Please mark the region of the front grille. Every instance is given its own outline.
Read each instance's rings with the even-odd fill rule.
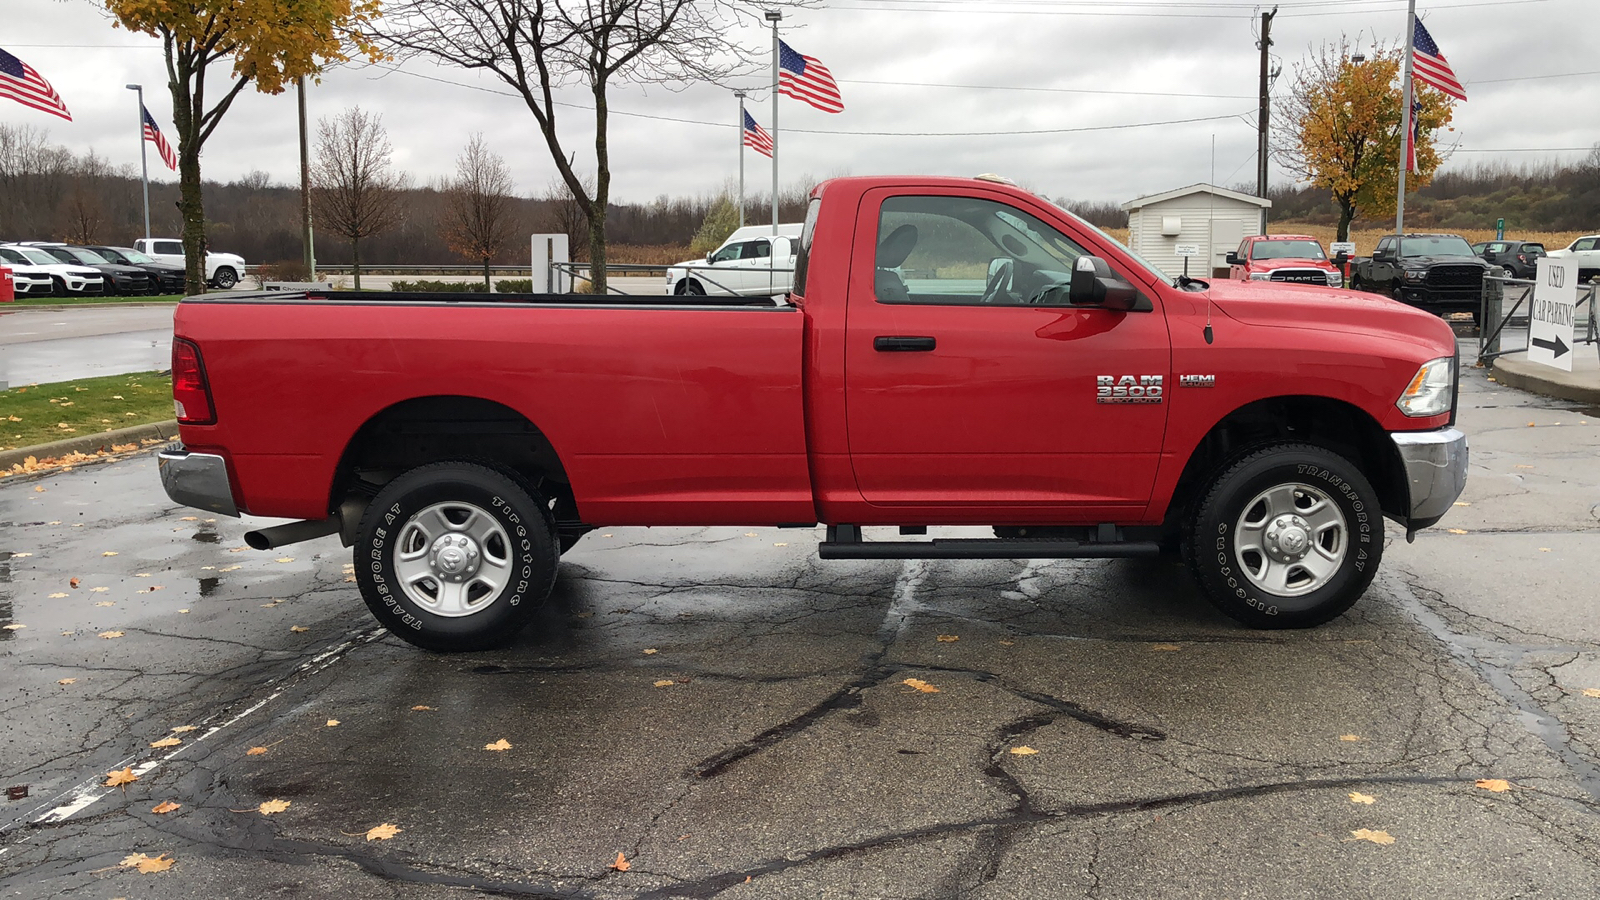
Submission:
[[[1431,288],[1469,288],[1473,290],[1480,290],[1483,277],[1483,268],[1476,266],[1451,266],[1446,265],[1430,268],[1425,283]]]
[[[1271,273],[1270,280],[1274,282],[1302,283],[1327,285],[1327,273],[1319,269],[1280,269]]]

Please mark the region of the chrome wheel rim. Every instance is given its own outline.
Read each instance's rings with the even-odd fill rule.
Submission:
[[[1235,557],[1247,580],[1258,589],[1278,597],[1299,597],[1321,588],[1338,573],[1348,552],[1349,530],[1344,512],[1327,492],[1306,484],[1290,482],[1264,490],[1246,505],[1236,524]]]
[[[471,503],[453,501],[431,505],[412,516],[401,528],[394,557],[395,573],[407,598],[431,614],[446,617],[461,617],[476,614],[492,604],[511,577],[511,543],[507,533],[493,514]]]

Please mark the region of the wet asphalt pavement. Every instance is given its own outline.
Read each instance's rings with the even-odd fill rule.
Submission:
[[[0,382],[15,385],[56,382],[131,372],[163,370],[170,366],[173,304],[148,306],[114,305],[66,309],[0,308]]]
[[[599,530],[568,553],[555,596],[511,649],[450,657],[423,653],[376,630],[346,573],[349,555],[331,538],[264,553],[240,549],[247,524],[171,505],[148,457],[0,484],[0,625],[0,673],[0,786],[27,789],[0,809],[0,897],[290,897],[856,898],[1587,897],[1600,893],[1600,633],[1593,570],[1600,539],[1600,420],[1559,403],[1500,388],[1468,370],[1460,424],[1472,437],[1473,468],[1463,506],[1409,546],[1393,527],[1380,579],[1350,614],[1317,630],[1248,632],[1209,610],[1177,564],[1145,561],[817,562],[814,532],[740,528]],[[135,852],[177,861],[149,875],[118,864]],[[125,765],[139,778],[122,789],[99,785]],[[401,829],[388,841],[366,836],[385,822]],[[1476,786],[1477,779],[1505,779],[1504,792]]]

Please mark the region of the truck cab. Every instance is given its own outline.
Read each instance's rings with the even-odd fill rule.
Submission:
[[[1229,278],[1233,280],[1289,283],[1343,287],[1343,274],[1329,259],[1319,241],[1309,235],[1280,234],[1245,237],[1236,251],[1228,254],[1226,260],[1230,268]]]

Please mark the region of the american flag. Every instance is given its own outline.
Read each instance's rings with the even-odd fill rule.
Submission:
[[[780,40],[779,45],[779,93],[801,100],[824,112],[840,113],[844,108],[837,85],[828,69],[814,58],[800,54]]]
[[[71,121],[71,116],[60,97],[47,81],[30,66],[4,50],[0,50],[0,98],[10,98],[24,105]]]
[[[758,125],[751,115],[744,111],[743,144],[770,158],[773,154],[773,141],[771,135]]]
[[[177,161],[175,153],[160,131],[155,121],[147,109],[141,106],[143,117],[143,134],[144,140],[154,143],[162,160],[170,170],[175,170]]]
[[[1421,108],[1421,104],[1414,101],[1412,105],[1411,130],[1406,139],[1406,162],[1408,171],[1414,174],[1420,174],[1421,171],[1417,153],[1417,142],[1420,132],[1420,125],[1419,120]]]
[[[1413,64],[1415,77],[1451,96],[1463,102],[1467,99],[1462,85],[1421,21],[1415,19],[1413,41]]]

